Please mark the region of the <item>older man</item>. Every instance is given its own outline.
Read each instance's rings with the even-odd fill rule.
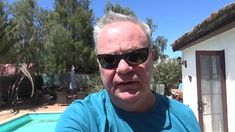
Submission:
[[[98,60],[100,72],[103,83],[105,89],[90,95],[83,100],[79,100],[70,105],[61,116],[56,128],[56,131],[82,131],[87,132],[110,131],[114,132],[151,131],[164,131],[195,132],[201,131],[200,130],[198,123],[191,109],[179,102],[171,100],[164,96],[159,95],[150,90],[150,81],[152,77],[153,63],[154,53],[152,48],[150,35],[151,33],[150,28],[144,23],[132,17],[110,12],[109,12],[101,18],[94,27],[94,38],[96,46],[96,52]]]

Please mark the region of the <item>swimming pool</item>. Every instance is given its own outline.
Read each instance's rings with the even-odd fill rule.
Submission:
[[[20,117],[7,122],[2,124],[0,124],[0,132],[8,132],[12,131],[17,132],[26,132],[30,131],[37,132],[53,132],[55,128],[57,122],[61,113],[34,113],[32,114],[27,114]]]

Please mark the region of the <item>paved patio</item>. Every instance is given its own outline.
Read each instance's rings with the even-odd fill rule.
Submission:
[[[63,112],[66,108],[68,106],[59,104],[55,103],[57,104],[50,105],[44,104],[45,105],[35,106],[31,106],[26,104],[18,105],[13,107],[7,108],[0,108],[0,124],[1,124],[10,120],[18,117],[28,113],[42,113]]]

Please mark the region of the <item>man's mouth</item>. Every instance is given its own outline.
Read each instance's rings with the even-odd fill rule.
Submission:
[[[122,82],[117,84],[116,87],[117,88],[122,92],[128,92],[132,93],[138,91],[137,84],[138,86],[138,83],[133,81],[129,81],[127,82]]]

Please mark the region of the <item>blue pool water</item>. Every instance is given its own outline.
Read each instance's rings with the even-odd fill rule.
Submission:
[[[10,121],[3,124],[0,124],[0,132],[13,132],[11,131],[18,132],[53,132],[55,128],[57,122],[61,113],[37,113],[33,114],[27,114],[25,115]]]

